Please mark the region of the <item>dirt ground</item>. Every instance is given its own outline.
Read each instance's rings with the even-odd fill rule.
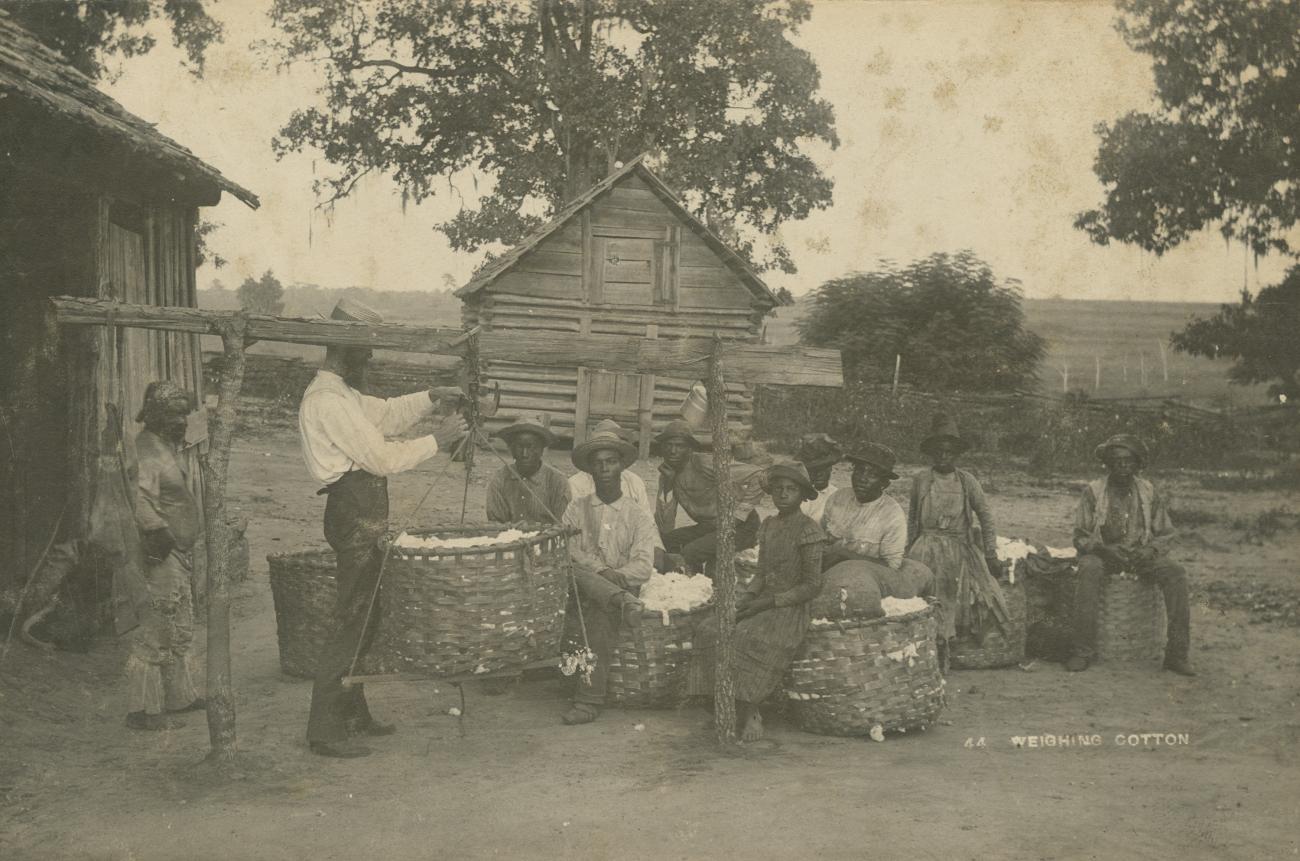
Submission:
[[[1193,658],[1201,675],[1188,680],[1150,667],[1101,664],[1079,675],[1042,661],[1023,669],[953,672],[939,726],[877,742],[807,735],[778,717],[770,721],[768,738],[731,756],[717,753],[704,710],[606,711],[593,726],[561,726],[564,690],[560,677],[532,679],[494,698],[467,684],[464,721],[446,715],[460,701],[457,690],[431,682],[372,684],[367,690],[375,713],[401,727],[366,760],[332,761],[309,755],[303,735],[311,684],[280,674],[265,554],[319,542],[323,501],[304,472],[291,431],[279,430],[241,439],[233,455],[232,492],[249,525],[253,574],[237,588],[232,638],[243,776],[227,780],[198,764],[208,745],[203,714],[190,715],[186,727],[157,736],[125,729],[124,643],[105,637],[90,654],[40,653],[16,643],[0,668],[0,859],[155,859],[708,858],[1177,858],[1252,859],[1299,855],[1300,628],[1207,603],[1208,583],[1235,580],[1294,592],[1300,543],[1285,494],[1206,491],[1192,475],[1172,479],[1175,510],[1197,512],[1176,553],[1194,577]],[[1078,482],[981,471],[1003,533],[1064,546]],[[393,522],[399,526],[446,462],[441,458],[393,481]],[[458,518],[463,472],[444,474],[418,526]],[[1099,746],[1017,748],[1013,736],[1100,735]],[[482,506],[482,475],[469,495],[473,512]],[[1250,530],[1271,512],[1280,529]],[[1187,734],[1188,744],[1166,745],[1164,733]],[[567,454],[552,453],[553,462],[568,470]],[[905,499],[906,478],[890,490]]]

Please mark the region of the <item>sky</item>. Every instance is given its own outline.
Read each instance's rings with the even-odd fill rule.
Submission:
[[[1270,257],[1257,262],[1238,244],[1227,244],[1213,228],[1160,258],[1127,246],[1098,247],[1071,226],[1076,213],[1099,204],[1103,191],[1091,168],[1097,145],[1095,124],[1155,106],[1148,58],[1130,51],[1113,28],[1115,12],[1110,3],[1000,0],[820,0],[795,40],[812,54],[822,73],[821,93],[835,108],[840,147],[812,146],[808,150],[834,183],[834,204],[782,229],[799,272],[765,274],[768,285],[802,295],[831,277],[872,269],[882,258],[903,263],[935,253],[972,249],[1001,277],[1018,279],[1029,298],[1232,302],[1241,290],[1278,281],[1286,261]],[[207,265],[198,273],[201,288],[217,277],[229,288],[270,268],[284,283],[313,283],[328,287],[365,286],[383,290],[426,290],[464,283],[483,255],[454,252],[433,226],[453,215],[459,203],[451,194],[404,206],[396,186],[384,176],[364,179],[353,196],[326,211],[318,207],[311,183],[329,168],[310,152],[275,159],[269,142],[294,109],[316,103],[320,73],[308,66],[277,70],[273,58],[251,46],[273,36],[266,0],[220,0],[213,12],[226,26],[226,41],[210,51],[203,79],[188,76],[165,35],[151,54],[120,63],[120,75],[104,88],[127,107],[261,197],[262,207],[254,212],[228,195],[207,216],[223,224],[211,244],[229,263],[218,271]]]

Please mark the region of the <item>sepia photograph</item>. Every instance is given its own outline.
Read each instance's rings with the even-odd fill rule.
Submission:
[[[8,861],[287,861],[471,859],[1275,859],[1300,855],[1300,2],[1259,0],[0,0],[0,857]]]

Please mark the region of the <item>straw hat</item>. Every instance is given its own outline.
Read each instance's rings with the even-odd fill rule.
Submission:
[[[892,449],[878,443],[864,442],[847,451],[845,455],[847,459],[854,463],[865,463],[876,467],[884,471],[891,480],[896,480],[900,477],[894,470],[896,458]]]
[[[770,483],[778,478],[785,478],[795,482],[802,489],[805,500],[812,500],[817,498],[818,492],[812,483],[805,467],[802,463],[791,461],[784,461],[772,465],[766,470],[763,480],[763,487],[765,491],[770,492]]]
[[[930,454],[933,446],[942,441],[949,441],[954,443],[959,454],[967,450],[970,446],[960,435],[955,418],[945,413],[939,413],[934,417],[930,434],[921,441],[918,448],[922,453]]]
[[[667,439],[678,438],[686,440],[694,450],[700,450],[700,443],[694,435],[693,430],[686,421],[679,419],[669,422],[661,432],[654,437],[655,445],[662,445]]]
[[[523,433],[531,433],[541,437],[546,447],[553,446],[556,441],[555,436],[543,422],[540,416],[528,415],[522,415],[515,418],[512,424],[497,431],[496,435],[509,443],[514,436]]]
[[[349,298],[345,297],[339,299],[329,317],[334,320],[374,324],[380,324],[384,322],[382,315],[363,303]]]
[[[583,471],[591,473],[590,458],[598,449],[613,449],[619,452],[625,469],[637,460],[637,448],[623,439],[621,428],[613,420],[601,420],[593,429],[586,441],[574,448],[571,457],[574,466]]]
[[[1138,461],[1140,467],[1144,466],[1148,458],[1148,449],[1145,443],[1135,435],[1124,433],[1112,436],[1096,447],[1094,454],[1101,462],[1106,463],[1109,452],[1113,447],[1129,451]]]

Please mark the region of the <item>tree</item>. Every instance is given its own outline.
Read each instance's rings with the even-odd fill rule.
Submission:
[[[787,287],[781,287],[776,292],[776,297],[780,305],[784,307],[794,306],[796,300]]]
[[[347,196],[367,173],[389,174],[409,198],[419,201],[440,191],[459,196],[454,181],[471,172],[491,179],[442,229],[458,251],[496,242],[514,244],[561,206],[625,161],[650,150],[656,168],[713,227],[739,223],[750,237],[768,237],[765,257],[754,262],[792,268],[789,253],[774,236],[781,225],[831,203],[831,184],[807,154],[809,143],[837,144],[832,107],[816,96],[820,75],[811,57],[788,39],[811,14],[807,0],[556,0],[411,3],[407,0],[380,0],[370,5],[312,0],[275,0],[271,16],[284,35],[275,47],[285,63],[310,61],[324,68],[323,105],[295,110],[274,143],[278,154],[314,148],[337,170],[318,185],[328,204]],[[741,241],[740,250],[756,257],[752,241]]]
[[[1102,142],[1093,168],[1107,191],[1102,207],[1078,215],[1075,224],[1102,245],[1116,239],[1161,254],[1204,228],[1217,224],[1224,237],[1245,242],[1259,255],[1271,250],[1292,253],[1285,235],[1300,219],[1300,54],[1295,38],[1300,29],[1300,4],[1284,0],[1255,0],[1249,3],[1218,0],[1118,0],[1121,16],[1116,27],[1133,49],[1151,56],[1160,110],[1148,113],[1134,112],[1097,129]]]
[[[165,19],[171,31],[174,44],[185,51],[191,71],[197,74],[202,71],[206,48],[222,39],[223,27],[207,13],[204,0],[113,0],[3,0],[3,9],[20,25],[49,47],[59,52],[76,68],[91,78],[101,78],[106,72],[105,60],[115,54],[127,58],[148,53],[156,44],[155,38],[147,32],[148,25],[157,19]]]
[[[276,316],[280,315],[284,309],[283,288],[279,280],[275,278],[271,270],[267,270],[260,279],[246,278],[238,289],[237,293],[241,308],[249,313]]]
[[[953,255],[937,253],[901,268],[886,260],[877,271],[846,276],[826,282],[813,293],[811,310],[798,326],[803,343],[840,349],[847,377],[884,382],[892,377],[896,356],[900,356],[905,379],[926,390],[1007,390],[1031,384],[1046,350],[1043,338],[1025,328],[1018,281],[997,279],[989,266],[968,250]]]
[[[1269,396],[1284,395],[1290,400],[1300,399],[1300,339],[1296,334],[1300,329],[1300,265],[1290,269],[1280,283],[1263,288],[1255,298],[1244,291],[1239,305],[1224,304],[1214,317],[1194,319],[1180,332],[1172,333],[1171,340],[1175,348],[1182,352],[1212,358],[1229,358],[1237,361],[1228,373],[1232,383],[1247,384],[1271,382]]]

